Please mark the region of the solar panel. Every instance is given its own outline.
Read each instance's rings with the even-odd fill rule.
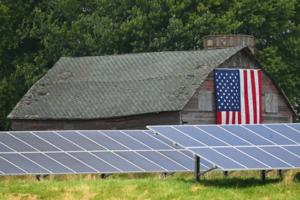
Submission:
[[[300,123],[295,124],[297,123],[293,124],[289,124],[288,126],[293,129],[299,131],[300,131]]]
[[[265,126],[269,128],[270,128],[275,131],[280,133],[284,133],[284,137],[285,136],[289,138],[297,143],[300,143],[300,136],[299,131],[295,130],[292,126],[284,126],[276,124],[273,125],[271,124]]]
[[[128,131],[117,131],[42,131],[4,132],[0,133],[0,175],[46,174],[73,174],[96,173],[118,173],[141,172],[190,172],[194,170],[194,166],[193,155],[179,146],[173,146],[171,141],[156,135],[151,131]],[[200,165],[203,170],[210,168],[211,164],[207,162]]]
[[[289,169],[300,168],[300,124],[262,124],[258,125],[186,125],[148,126],[149,129],[174,142],[184,147],[193,153],[199,156],[203,159],[215,165],[220,169],[228,171],[233,170],[257,170],[280,169]]]

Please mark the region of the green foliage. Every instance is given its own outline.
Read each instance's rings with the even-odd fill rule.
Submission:
[[[84,0],[39,0],[19,1],[18,4],[10,0],[0,0],[0,119],[0,130],[8,129],[9,125],[5,117],[33,83],[37,80],[62,56],[77,56],[98,55],[170,50],[189,50],[202,48],[202,37],[211,34],[245,33],[254,35],[257,40],[258,58],[265,68],[274,78],[286,92],[294,105],[300,111],[299,101],[300,97],[300,24],[300,0],[268,0],[264,1],[252,0],[155,0],[151,1],[145,0]]]

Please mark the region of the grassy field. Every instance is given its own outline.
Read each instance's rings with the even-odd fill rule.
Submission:
[[[139,199],[143,200],[152,199],[170,199],[174,200],[185,199],[189,200],[198,199],[227,199],[231,200],[240,199],[270,200],[273,199],[289,199],[300,200],[300,171],[287,171],[283,180],[279,180],[276,176],[275,172],[270,173],[265,184],[261,184],[258,172],[233,172],[225,179],[221,173],[216,172],[206,174],[202,179],[200,183],[195,183],[192,174],[175,174],[162,179],[159,175],[113,175],[106,179],[99,179],[97,175],[63,176],[48,177],[42,181],[36,181],[34,177],[0,177],[0,199],[20,200],[53,199],[64,199],[68,200],[75,199],[81,199],[85,200],[92,199],[106,199],[110,200],[133,199]]]

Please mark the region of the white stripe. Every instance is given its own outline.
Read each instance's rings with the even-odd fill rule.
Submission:
[[[221,114],[221,124],[226,124],[226,111],[222,111]]]
[[[251,70],[247,70],[247,83],[248,89],[247,87],[248,93],[248,98],[249,114],[249,120],[250,124],[253,124],[254,123],[253,102],[252,87],[251,72]]]
[[[255,86],[256,91],[255,89],[256,97],[255,95],[256,99],[256,107],[257,113],[256,111],[257,118],[257,122],[259,125],[260,121],[260,103],[259,98],[260,100],[259,87],[260,87],[259,84],[258,76],[259,72],[258,70],[254,70]]]
[[[238,124],[238,120],[239,112],[235,112],[235,124]]]
[[[233,124],[233,111],[229,111],[229,124]]]
[[[239,71],[240,73],[240,95],[241,111],[241,124],[246,124],[245,109],[245,99],[244,92],[241,91],[244,91],[244,81],[243,70],[240,69]]]

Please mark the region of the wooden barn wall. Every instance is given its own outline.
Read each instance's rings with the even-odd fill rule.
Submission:
[[[170,124],[179,124],[179,112],[161,112],[163,113],[148,114],[117,118],[106,119],[84,120],[13,120],[11,126],[12,130],[64,130],[96,130],[129,129],[146,129],[146,125],[154,125],[159,124],[157,125]]]
[[[216,124],[215,105],[214,82],[213,77],[213,73],[212,71],[203,83],[202,83],[200,87],[195,93],[180,113],[181,124]],[[263,123],[288,122],[292,122],[293,114],[290,108],[270,79],[264,72],[262,78],[262,90],[263,108],[262,119]],[[235,55],[219,66],[221,68],[256,68],[258,67],[254,60],[248,56],[245,52],[242,51]],[[278,110],[273,112],[266,112],[266,108],[265,103],[266,100],[270,101],[270,94],[274,94],[277,96]],[[212,107],[212,110],[208,109]],[[212,95],[207,95],[210,93]],[[268,111],[270,108],[267,108]]]

